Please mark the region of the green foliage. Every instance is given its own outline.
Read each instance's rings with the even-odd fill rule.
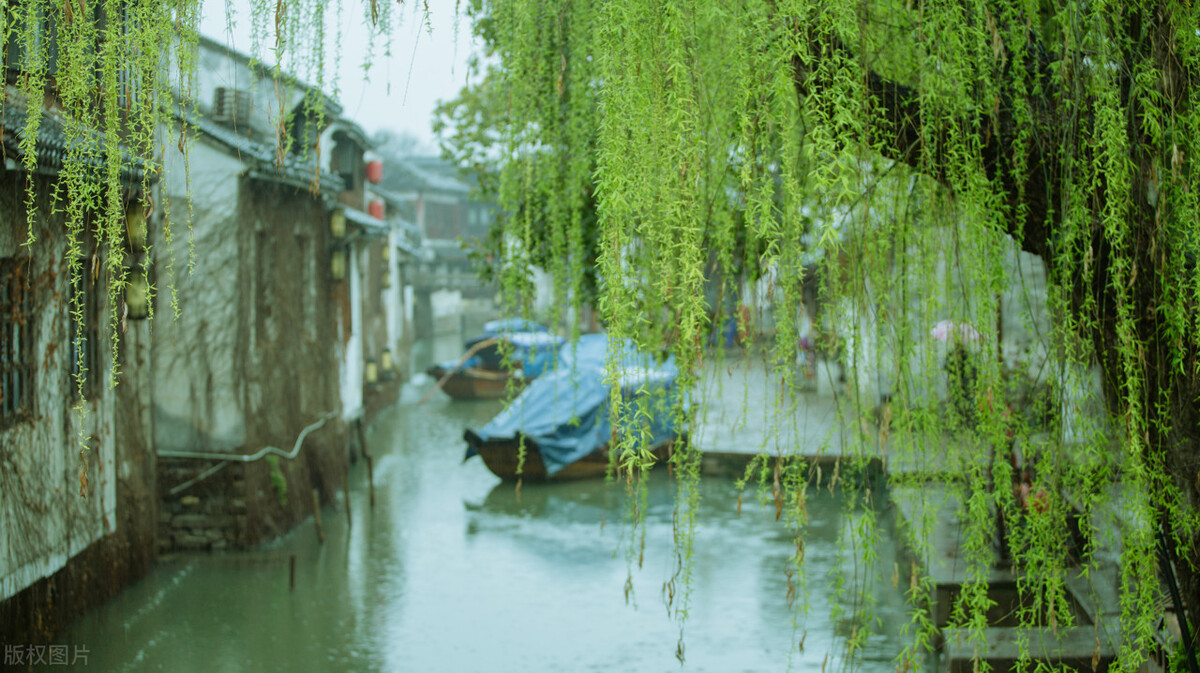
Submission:
[[[843,419],[850,428],[865,427],[878,392],[891,392],[891,439],[860,431],[841,451],[855,461],[879,456],[934,467],[955,486],[969,579],[953,614],[979,646],[993,605],[986,591],[998,515],[1011,522],[1007,543],[1023,574],[1022,624],[1068,623],[1064,577],[1075,560],[1063,554],[1074,514],[1163,523],[1182,540],[1195,540],[1198,367],[1200,276],[1195,192],[1198,40],[1190,7],[1165,1],[1131,6],[1073,2],[871,2],[854,6],[768,0],[648,2],[511,0],[472,4],[495,61],[480,83],[443,111],[444,129],[456,129],[446,146],[461,165],[482,168],[511,215],[493,239],[496,266],[523,280],[505,286],[516,294],[531,291],[525,272],[532,262],[552,272],[557,292],[595,274],[599,306],[610,334],[673,353],[690,384],[706,364],[706,335],[730,307],[753,300],[747,285],[767,283],[774,309],[774,339],[763,352],[790,387],[806,276],[816,270],[822,293],[824,342],[839,345],[852,380]],[[1122,619],[1127,638],[1121,664],[1131,668],[1146,656],[1156,586],[1151,524],[1142,523],[1123,536]],[[1037,325],[1029,291],[1011,291],[1016,248],[1040,255],[1048,272],[1049,331]],[[1015,307],[1041,337],[1035,352],[1009,362],[997,350],[997,314]],[[981,334],[956,370],[928,334],[942,318],[973,326]],[[678,454],[680,554],[684,575],[690,542],[689,487],[694,461],[691,446]],[[929,585],[913,580],[917,641],[931,628],[924,607]],[[782,502],[802,501],[802,479],[769,479]],[[932,519],[906,528],[909,544],[919,546],[935,526]],[[1092,403],[1091,370],[1101,371],[1103,404]],[[595,255],[573,255],[578,240],[595,241]],[[883,377],[890,391],[862,384]],[[959,382],[946,403],[946,378]],[[1047,498],[1030,510],[1030,491]],[[1083,531],[1085,550],[1101,543]],[[1039,450],[1011,459],[1036,440]],[[863,515],[864,540],[875,524]],[[695,410],[678,409],[686,424]]]
[[[269,467],[269,476],[278,500],[281,505],[286,506],[287,502],[287,479],[280,466],[280,461],[278,457],[273,455],[269,455],[265,457]]]
[[[754,348],[791,389],[806,284],[814,271],[821,290],[821,342],[837,345],[848,380],[841,451],[848,466],[886,459],[942,476],[961,525],[967,581],[951,616],[981,646],[993,602],[985,588],[995,558],[994,523],[1003,515],[1023,598],[1022,625],[1064,624],[1071,516],[1123,522],[1120,550],[1121,669],[1134,671],[1149,653],[1158,603],[1155,533],[1160,529],[1194,551],[1200,522],[1200,247],[1200,37],[1195,10],[1185,2],[873,0],[855,4],[786,0],[473,0],[466,6],[487,46],[478,79],[439,112],[446,150],[506,212],[488,250],[512,310],[531,310],[534,266],[552,277],[554,321],[575,326],[581,308],[596,304],[612,338],[676,357],[683,389],[694,390],[711,356],[708,336],[734,306],[771,303],[774,339]],[[67,216],[71,252],[86,230],[101,242],[114,336],[120,332],[119,302],[128,271],[119,252],[130,187],[120,176],[134,155],[148,163],[134,200],[150,209],[148,184],[163,170],[154,134],[175,104],[160,58],[170,53],[182,78],[193,77],[197,3],[103,2],[94,6],[25,0],[5,14],[4,43],[23,47],[16,87],[26,107],[22,167],[32,177],[50,54],[37,26],[54,16],[61,31],[57,82],[72,143],[55,199]],[[275,26],[274,62],[323,88],[327,66],[324,1],[254,5],[252,23]],[[996,315],[1012,307],[1012,262],[1019,249],[1041,257],[1048,274],[1046,312],[1055,317],[1028,360],[1001,359]],[[687,616],[700,472],[699,450],[686,440],[675,451],[677,566],[670,582],[671,610],[681,622]],[[795,463],[775,463],[764,448],[755,468],[797,537],[795,573],[803,574],[804,479]],[[946,405],[945,347],[929,337],[934,323],[948,319],[975,327],[969,383],[960,364],[953,404]],[[845,557],[870,566],[879,495],[864,493],[845,503],[856,524]],[[914,645],[900,661],[914,668],[931,641],[930,584],[914,573],[909,584]],[[935,515],[902,526],[915,555],[927,560]],[[870,600],[852,601],[850,651],[870,635]],[[1081,572],[1098,572],[1097,548],[1116,542],[1085,526]],[[624,403],[614,385],[614,426],[634,429],[648,408]],[[363,11],[388,45],[391,3],[371,2]],[[868,427],[882,392],[890,393],[891,437]],[[636,485],[647,457],[620,450],[619,472]],[[1188,602],[1200,603],[1195,568],[1182,563]],[[673,406],[680,426],[692,426],[699,403]],[[79,20],[84,9],[128,21]],[[742,330],[766,320],[738,312]],[[1035,326],[1033,301],[1016,308]],[[793,415],[782,393],[776,419]],[[306,103],[319,119],[323,96]],[[1014,451],[1037,443],[1021,464]],[[638,432],[618,438],[627,450]]]

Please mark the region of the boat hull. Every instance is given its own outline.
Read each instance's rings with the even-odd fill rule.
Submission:
[[[474,368],[468,368],[453,372],[442,384],[441,388],[443,392],[453,399],[465,400],[482,399],[501,399],[509,395],[511,381],[511,390],[518,391],[525,386],[525,379],[514,377],[506,372],[481,370]],[[436,365],[429,368],[426,373],[439,382],[446,376],[448,370]]]
[[[607,444],[577,461],[566,466],[553,475],[549,477],[537,443],[526,438],[524,464],[519,466],[519,439],[501,439],[483,440],[469,429],[463,437],[479,455],[489,470],[504,481],[516,481],[520,479],[525,482],[566,481],[580,479],[602,478],[606,475],[609,465],[609,448]],[[652,451],[656,464],[664,462],[669,458],[674,444],[673,438],[656,444]]]

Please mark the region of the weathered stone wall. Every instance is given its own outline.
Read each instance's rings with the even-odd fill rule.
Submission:
[[[179,551],[218,551],[226,549],[247,549],[286,531],[312,514],[312,491],[317,490],[319,502],[327,504],[338,500],[343,487],[347,466],[346,450],[347,428],[336,419],[309,435],[297,457],[291,460],[281,459],[274,466],[266,459],[250,463],[230,462],[208,477],[172,494],[173,489],[201,475],[218,464],[214,461],[162,459],[160,465],[158,544],[160,553]]]
[[[97,361],[87,364],[97,373],[96,384],[83,404],[86,414],[75,411],[76,398],[71,373],[70,275],[67,268],[65,227],[59,215],[37,218],[37,243],[25,248],[24,174],[0,171],[0,210],[7,224],[0,228],[0,258],[17,259],[30,280],[32,353],[38,358],[33,379],[33,400],[27,413],[3,420],[0,436],[0,641],[18,644],[44,643],[79,612],[109,597],[148,569],[154,553],[154,457],[149,448],[147,354],[148,326],[141,321],[127,321],[119,349],[120,383],[114,390],[107,387],[111,358],[107,300],[99,300]],[[40,213],[52,212],[47,197],[54,183],[48,178],[38,179]],[[85,291],[104,293],[104,271]],[[87,494],[82,497],[80,473],[86,456]],[[81,441],[86,441],[89,451],[81,458]]]
[[[161,459],[159,467],[161,478],[158,530],[158,551],[164,553],[179,550],[220,550],[239,546],[239,529],[248,529],[245,489],[244,466],[228,462],[210,477],[173,495],[171,488],[197,478],[221,463],[186,459]]]
[[[306,190],[243,178],[238,200],[239,207],[235,228],[248,238],[243,256],[245,311],[239,318],[246,348],[244,376],[245,396],[242,403],[247,415],[247,448],[254,450],[265,444],[288,449],[300,429],[340,406],[338,370],[339,342],[335,320],[339,284],[330,278],[329,263],[333,246],[328,226],[329,210]]]

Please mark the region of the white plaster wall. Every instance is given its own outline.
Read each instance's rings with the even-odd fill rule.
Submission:
[[[534,292],[535,293],[534,304],[534,309],[535,315],[542,316],[549,314],[554,302],[554,290],[551,275],[539,267],[535,267],[532,272]]]
[[[214,101],[214,92],[217,87],[234,88],[249,92],[251,99],[251,128],[256,135],[272,137],[282,115],[290,112],[303,98],[303,92],[296,87],[290,87],[281,82],[277,84],[273,77],[260,75],[254,71],[241,59],[230,54],[226,48],[200,43],[194,74],[194,85],[188,93],[193,96],[202,114],[209,112]],[[181,95],[179,74],[176,59],[170,59],[170,81],[177,96]]]
[[[868,279],[864,298],[854,301],[847,299],[822,307],[821,329],[837,335],[847,361],[847,382],[867,407],[877,404],[882,395],[896,393],[899,386],[910,385],[909,394],[920,400],[945,399],[947,376],[943,365],[950,346],[929,336],[930,328],[942,319],[971,324],[988,338],[970,345],[976,352],[986,348],[993,354],[997,346],[992,337],[997,319],[996,302],[990,299],[970,306],[964,305],[962,285],[978,273],[978,261],[967,257],[960,260],[945,252],[955,250],[952,229],[929,227],[918,234],[924,239],[907,252],[912,258],[906,278],[897,278],[892,288],[875,288]],[[1000,298],[1005,365],[1033,372],[1043,369],[1051,325],[1046,309],[1046,280],[1044,266],[1039,258],[1020,251],[1012,241],[1003,250],[1002,264],[1007,283]],[[745,290],[759,306],[766,306],[764,288],[747,285]],[[907,376],[897,372],[901,362],[908,363]],[[903,315],[903,320],[880,319],[880,315]],[[903,293],[898,290],[901,283],[906,287]]]
[[[415,288],[411,285],[405,285],[403,292],[404,303],[403,306],[403,313],[405,324],[411,325],[414,319],[415,295]]]
[[[0,602],[63,567],[70,558],[115,529],[115,508],[117,479],[113,413],[115,392],[107,387],[110,364],[107,336],[102,336],[99,386],[95,398],[86,403],[86,416],[72,410],[73,400],[69,375],[70,364],[67,269],[63,259],[66,241],[60,232],[41,231],[29,268],[33,277],[50,268],[58,273],[51,288],[35,293],[32,354],[39,359],[34,378],[33,416],[0,431],[0,562]],[[0,227],[0,259],[22,254],[15,228]],[[86,439],[90,450],[86,453],[88,490],[87,498],[80,494],[81,444]],[[128,328],[136,332],[146,328],[134,322]],[[101,324],[107,325],[107,311],[102,312]]]
[[[436,320],[458,315],[462,313],[462,292],[459,290],[447,290],[442,289],[431,291],[432,316]]]
[[[391,280],[390,287],[384,291],[384,308],[386,315],[387,342],[384,346],[392,352],[394,358],[398,357],[400,344],[403,333],[404,307],[402,302],[403,294],[400,281],[400,271],[399,254],[394,245],[394,234],[389,234],[386,242],[389,252],[389,258],[387,263],[388,273]]]
[[[244,445],[246,430],[241,401],[244,394],[237,371],[239,307],[243,290],[238,284],[238,269],[244,262],[238,240],[239,223],[237,217],[239,178],[245,167],[241,162],[201,140],[191,150],[190,185],[186,183],[180,155],[168,151],[163,205],[170,207],[173,244],[156,250],[160,292],[157,299],[152,361],[154,382],[153,409],[157,450],[232,450]],[[170,267],[174,267],[174,291],[181,313],[174,317],[171,306]],[[187,218],[189,193],[193,205],[190,232]]]
[[[362,253],[361,246],[356,244],[348,257],[350,262],[346,277],[349,284],[349,298],[351,309],[351,334],[344,347],[341,371],[341,392],[343,419],[351,420],[363,415],[363,370],[364,366],[363,345],[363,323],[361,299],[363,284],[359,269],[364,268],[359,259]]]

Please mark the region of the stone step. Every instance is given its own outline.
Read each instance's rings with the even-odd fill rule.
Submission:
[[[943,633],[945,639],[943,653],[945,670],[949,673],[974,673],[976,657],[988,663],[994,673],[1007,673],[1017,670],[1017,663],[1021,657],[1021,640],[1025,639],[1030,660],[1078,671],[1099,672],[1106,671],[1114,661],[1119,647],[1119,630],[1083,626],[1056,630],[1041,628],[1023,630],[1018,628],[992,627],[984,629],[982,634],[986,643],[978,652],[964,629],[945,629]]]

